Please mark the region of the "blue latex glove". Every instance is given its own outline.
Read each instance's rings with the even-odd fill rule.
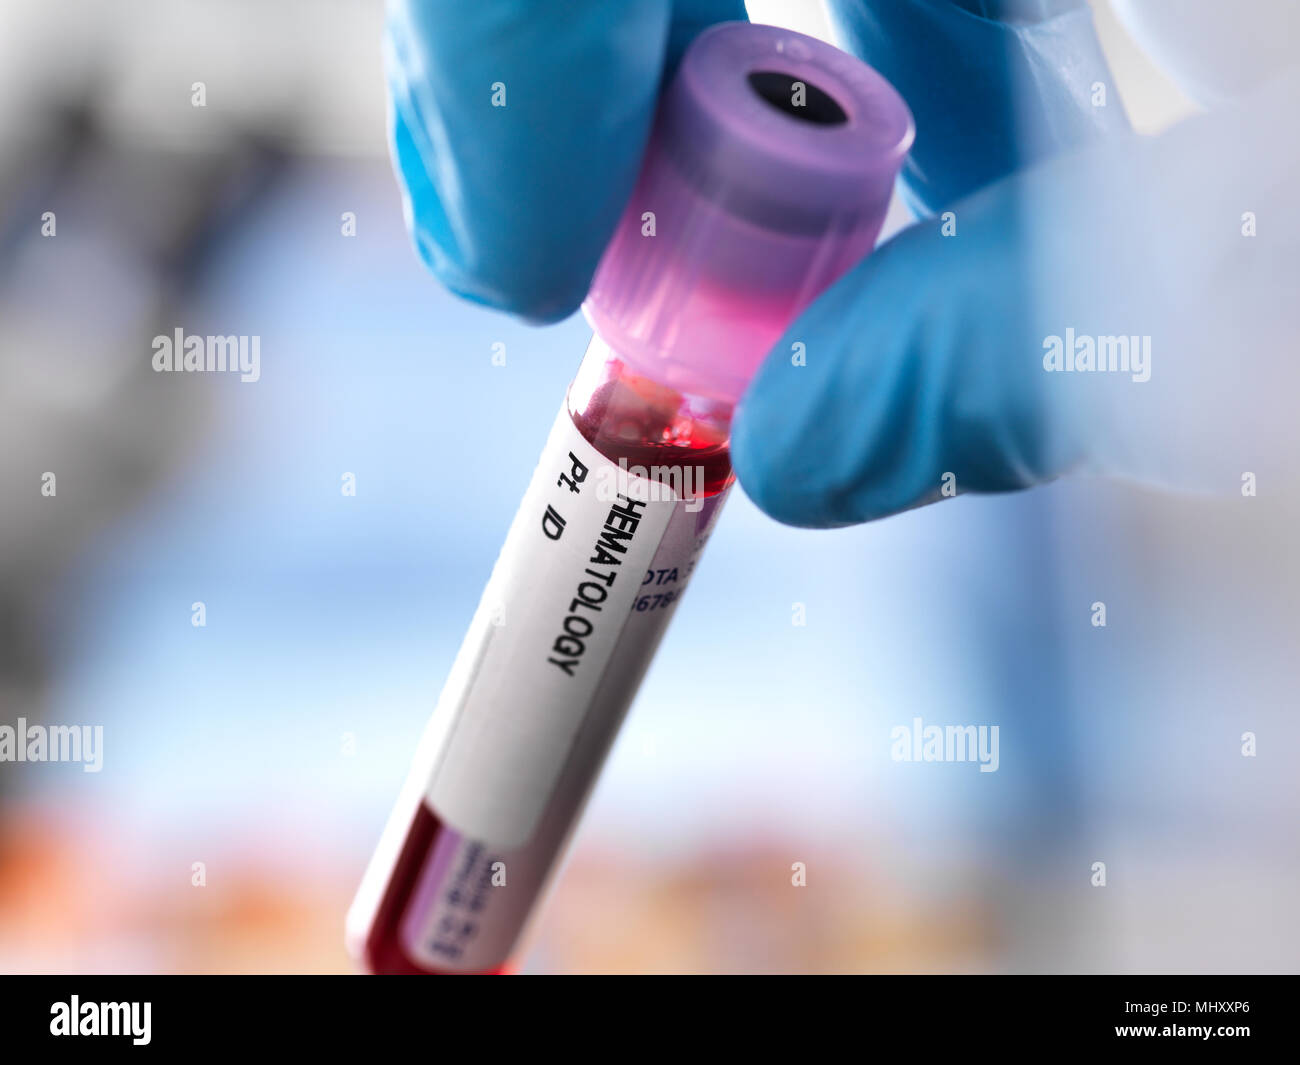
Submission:
[[[825,293],[777,344],[736,413],[732,452],[742,484],[763,510],[794,525],[833,526],[869,520],[956,492],[1007,490],[1037,484],[1075,467],[1215,486],[1266,461],[1250,438],[1252,421],[1281,425],[1287,414],[1267,407],[1290,388],[1295,360],[1233,359],[1225,373],[1224,352],[1263,349],[1289,329],[1278,313],[1295,281],[1294,214],[1280,190],[1294,187],[1295,145],[1277,137],[1277,110],[1257,105],[1147,140],[1130,135],[1083,0],[833,0],[830,11],[841,43],[886,74],[913,108],[919,135],[901,181],[916,209],[945,212],[898,235]],[[576,310],[634,181],[661,78],[694,34],[712,21],[740,16],[732,2],[581,3],[540,0],[467,4],[453,0],[408,0],[392,5],[388,37],[394,147],[417,247],[442,281],[461,295],[535,320],[553,320]],[[1042,362],[1048,337],[1151,336],[1150,380],[1137,384],[1130,374],[1048,373]],[[1250,209],[1291,219],[1243,246],[1240,216]],[[495,110],[485,104],[494,82],[505,83],[509,107]],[[1286,85],[1269,89],[1264,100],[1296,99]],[[795,341],[806,346],[806,366],[790,364]],[[1097,83],[1105,87],[1106,106],[1095,105]]]
[[[392,150],[403,188],[407,221],[420,254],[444,285],[468,299],[540,322],[559,320],[577,309],[636,180],[661,81],[695,35],[715,22],[745,18],[742,0],[400,0],[389,4],[386,38]],[[491,107],[493,85],[505,86],[505,107]]]
[[[1017,490],[1078,469],[1219,493],[1236,493],[1248,470],[1279,485],[1295,452],[1289,401],[1299,383],[1293,357],[1300,228],[1291,192],[1300,173],[1298,140],[1281,132],[1300,99],[1294,72],[1265,85],[1235,106],[1149,139],[1131,135],[1093,34],[1087,6],[1064,0],[967,0],[962,6],[930,0],[871,3],[831,0],[832,15],[844,43],[891,79],[914,110],[919,134],[902,179],[911,202],[943,213],[900,233],[832,287],[793,325],[753,381],[735,421],[733,456],[742,484],[764,511],[795,525],[836,526],[877,518],[960,492]],[[1067,339],[1150,337],[1149,374],[1047,372],[1049,338]],[[1269,219],[1266,230],[1246,237],[1246,212]],[[805,345],[807,366],[791,366],[791,343]],[[1106,86],[1106,107],[1092,105],[1096,83]]]

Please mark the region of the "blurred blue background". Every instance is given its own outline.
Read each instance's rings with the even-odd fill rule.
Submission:
[[[5,681],[0,683],[0,720],[104,725],[104,768],[0,763],[0,967],[7,970],[346,971],[341,915],[380,830],[590,330],[579,318],[539,330],[457,301],[438,288],[411,252],[382,144],[377,5],[285,5],[257,27],[284,45],[308,17],[320,34],[271,119],[233,100],[244,66],[211,62],[206,113],[189,107],[190,73],[167,80],[179,110],[155,129],[207,123],[190,144],[158,133],[154,192],[119,161],[139,158],[149,122],[122,133],[138,70],[98,71],[85,84],[117,86],[99,111],[65,85],[46,86],[81,153],[70,162],[27,124],[2,125],[12,147],[0,235],[0,359],[4,422]],[[1017,497],[962,498],[862,528],[820,533],[777,526],[735,492],[609,763],[525,969],[619,971],[1294,970],[1300,941],[1294,752],[1300,744],[1288,671],[1296,645],[1294,518],[1283,502],[1197,501],[1101,482],[1069,482]],[[261,379],[149,372],[150,338],[179,326],[189,333],[260,335]],[[1000,769],[892,761],[891,728],[925,723],[1000,726]],[[1134,118],[1168,122],[1185,106],[1132,52],[1102,11],[1104,33]],[[192,189],[222,175],[157,241],[142,240],[174,181]],[[320,117],[339,81],[365,100],[335,124]],[[145,34],[161,8],[137,3],[123,22]],[[42,242],[35,229],[42,209],[59,213],[59,237]],[[57,498],[39,496],[42,471],[59,472]],[[794,861],[808,862],[808,888],[789,886]],[[1093,602],[1106,602],[1108,626],[1092,626]],[[1246,731],[1259,736],[1256,757],[1241,756]],[[1093,886],[1093,862],[1106,863],[1107,886]],[[341,234],[343,212],[356,213],[356,236]],[[205,863],[206,887],[192,886],[193,862]],[[193,603],[206,604],[206,626],[191,625]]]

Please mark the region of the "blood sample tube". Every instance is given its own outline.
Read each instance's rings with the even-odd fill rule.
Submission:
[[[798,312],[873,246],[913,132],[911,115],[893,88],[864,63],[820,41],[772,27],[730,22],[706,31],[693,43],[661,98],[638,183],[598,268],[583,308],[595,334],[570,388],[417,753],[413,767],[348,916],[348,948],[373,973],[499,973],[513,958],[732,483],[728,446],[732,411],[753,372]]]

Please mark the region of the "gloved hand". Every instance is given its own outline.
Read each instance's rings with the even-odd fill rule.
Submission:
[[[1259,429],[1285,426],[1297,360],[1270,357],[1293,324],[1284,312],[1296,283],[1295,214],[1287,202],[1300,150],[1277,132],[1279,106],[1296,99],[1295,78],[1265,89],[1242,108],[1147,140],[1131,136],[1082,0],[831,0],[838,40],[890,78],[913,109],[919,134],[901,182],[917,210],[941,211],[890,240],[818,299],[778,343],[742,402],[733,425],[733,456],[742,484],[763,510],[794,525],[834,526],[876,518],[956,492],[1019,489],[1079,468],[1231,489],[1240,473],[1272,461]],[[578,4],[549,0],[464,4],[451,0],[404,0],[392,6],[388,38],[394,148],[417,246],[442,281],[463,296],[534,319],[552,321],[576,309],[634,182],[660,80],[694,34],[713,21],[742,15],[730,0]],[[1047,370],[1052,345],[1101,344],[1116,354],[1115,336],[1132,346],[1126,373]],[[506,86],[507,109],[486,106],[494,82]],[[1245,237],[1247,211],[1269,220],[1257,236]],[[788,354],[796,340],[806,347],[806,365],[793,366]]]
[[[635,183],[661,83],[694,36],[715,22],[745,18],[743,0],[394,0],[389,4],[385,46],[389,88],[392,151],[403,187],[407,221],[420,254],[443,284],[465,298],[540,322],[560,320],[577,309]],[[505,107],[491,106],[495,85],[503,87]]]
[[[919,133],[901,181],[912,202],[940,213],[899,234],[823,294],[790,329],[753,381],[735,420],[732,455],[742,483],[763,510],[794,525],[833,526],[877,518],[957,492],[1019,489],[1079,469],[1216,492],[1238,492],[1247,471],[1269,478],[1295,450],[1287,406],[1298,382],[1293,347],[1298,225],[1292,198],[1300,153],[1278,124],[1297,101],[1295,77],[1265,86],[1234,110],[1187,122],[1156,138],[1128,133],[1117,93],[1094,41],[1088,6],[1068,0],[902,0],[877,3],[831,0],[832,16],[845,44],[891,80],[913,109]],[[1150,352],[1145,366],[1117,372],[1048,370],[1054,344],[1113,351],[1109,338],[1126,338],[1129,349]],[[792,367],[788,352],[794,340],[805,344],[807,366]],[[1094,106],[1095,83],[1105,87],[1105,107]]]

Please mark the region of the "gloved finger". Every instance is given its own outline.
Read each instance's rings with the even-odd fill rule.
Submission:
[[[760,508],[783,523],[811,527],[837,527],[885,516],[941,497],[946,482],[961,490],[997,491],[1037,484],[1069,466],[1079,455],[1045,403],[1040,381],[1033,374],[1032,309],[1022,304],[1026,281],[1015,240],[1003,239],[1019,223],[1013,199],[998,185],[959,204],[960,238],[946,241],[936,223],[919,223],[885,244],[816,300],[775,347],[746,392],[733,423],[732,458],[743,487]],[[788,357],[795,343],[803,344],[803,361]]]
[[[919,214],[938,211],[953,201],[1018,170],[1105,135],[1126,131],[1128,124],[1098,40],[1087,0],[829,0],[828,7],[837,42],[879,70],[902,94],[916,119],[917,137],[900,177],[904,196]]]
[[[635,181],[665,64],[707,23],[744,15],[741,0],[694,0],[673,5],[667,0],[615,4],[593,0],[494,0],[488,4],[452,0],[395,0],[389,7],[386,42],[393,156],[404,190],[404,207],[417,250],[443,283],[466,298],[541,321],[562,318],[577,308]]]
[[[1196,119],[1158,138],[1124,137],[1017,174],[955,204],[955,232],[936,219],[913,227],[884,245],[815,301],[778,343],[742,400],[733,427],[732,458],[746,492],[770,515],[794,525],[831,527],[878,518],[956,493],[1028,488],[1077,468],[1196,490],[1236,492],[1246,472],[1281,484],[1294,420],[1290,400],[1300,386],[1300,365],[1289,355],[1296,322],[1289,293],[1300,283],[1300,219],[1289,194],[1300,175],[1300,144],[1276,134],[1279,122],[1300,100],[1300,77],[1221,115]],[[1269,219],[1267,233],[1256,229],[1256,217]],[[790,358],[797,341],[804,357]]]

